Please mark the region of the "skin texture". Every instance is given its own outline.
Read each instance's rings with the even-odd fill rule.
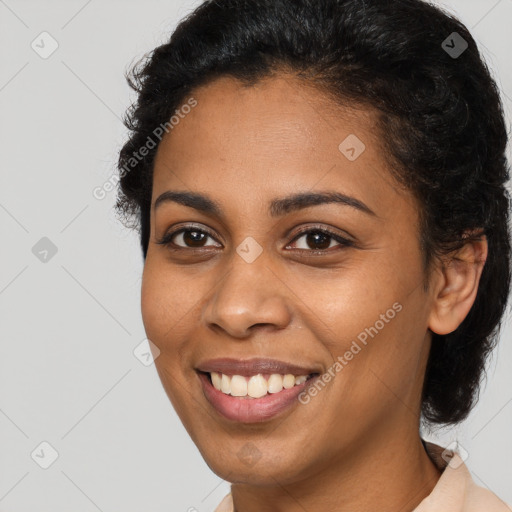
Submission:
[[[162,351],[154,363],[175,410],[212,471],[231,483],[236,512],[287,511],[411,511],[432,490],[440,475],[423,448],[418,434],[421,391],[432,331],[442,334],[453,331],[467,314],[475,298],[487,248],[486,240],[465,245],[454,262],[439,263],[430,278],[428,292],[422,287],[425,277],[419,243],[418,205],[411,193],[400,188],[390,175],[371,110],[342,108],[313,88],[283,73],[246,88],[230,77],[223,77],[193,91],[197,106],[160,142],[154,168],[150,241],[142,282],[142,314],[147,336]],[[403,307],[306,406],[298,403],[279,416],[263,423],[241,424],[222,418],[205,398],[195,367],[207,359],[221,357],[241,358],[267,357],[328,370],[364,329],[372,326],[396,302]],[[327,192],[346,193],[367,205],[375,216],[338,203],[315,205],[274,218],[268,213],[270,201],[296,192]],[[154,200],[166,190],[202,192],[220,205],[223,213],[219,218],[173,202],[164,202],[154,211]],[[199,250],[187,248],[187,239],[178,234],[173,240],[182,250],[155,243],[167,233],[186,223],[210,233]],[[311,254],[317,247],[297,232],[300,227],[328,229],[355,242],[349,247],[328,238],[323,254]],[[349,161],[337,147],[350,134],[355,134],[367,147],[355,161]],[[250,235],[264,250],[252,264],[241,258],[235,249]],[[238,455],[239,450],[256,452],[260,458],[252,465]]]

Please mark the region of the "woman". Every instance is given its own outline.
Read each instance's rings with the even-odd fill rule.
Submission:
[[[510,511],[495,494],[475,485],[459,451],[455,453],[421,439],[419,425],[454,425],[467,417],[475,402],[487,355],[495,345],[510,286],[509,197],[504,186],[509,176],[505,152],[507,137],[499,94],[470,34],[460,22],[421,0],[220,0],[204,2],[177,27],[169,42],[155,49],[129,79],[139,98],[126,119],[132,134],[120,153],[120,190],[117,206],[125,221],[139,228],[145,262],[142,285],[142,315],[147,335],[160,352],[155,364],[173,406],[212,471],[233,485],[217,511],[377,510],[382,511]]]

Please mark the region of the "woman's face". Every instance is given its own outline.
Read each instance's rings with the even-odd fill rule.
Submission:
[[[432,300],[422,287],[424,278],[419,241],[417,202],[392,180],[371,111],[341,109],[317,91],[283,74],[248,88],[226,76],[193,91],[197,105],[162,139],[155,160],[151,215],[151,235],[142,282],[142,313],[147,336],[161,351],[155,363],[166,392],[186,428],[211,469],[227,480],[261,485],[292,482],[370,451],[382,442],[417,434],[421,390],[430,341],[427,331]],[[259,398],[228,395],[211,384],[207,371],[213,368],[234,379],[219,376],[225,391],[243,395],[247,389]],[[318,375],[310,380],[274,377],[270,374],[310,375]],[[252,365],[256,358],[276,360],[286,366],[268,364]],[[154,209],[156,199],[167,192],[195,195],[166,194]],[[156,242],[178,230],[163,245]]]

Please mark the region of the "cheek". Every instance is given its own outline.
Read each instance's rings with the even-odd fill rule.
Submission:
[[[422,303],[424,299],[418,282],[421,275],[414,266],[401,266],[394,261],[381,258],[380,262],[374,261],[363,268],[355,266],[340,274],[340,278],[330,280],[327,286],[309,287],[308,299],[310,304],[322,305],[315,310],[316,316],[311,316],[313,324],[311,328],[327,348],[332,357],[333,365],[337,361],[341,364],[333,368],[335,387],[342,395],[350,388],[355,405],[386,399],[409,391],[401,384],[415,379],[420,363],[425,332]]]
[[[141,309],[143,322],[148,338],[153,339],[159,346],[169,344],[175,336],[178,331],[187,327],[187,316],[192,313],[193,308],[199,301],[201,293],[194,279],[185,278],[178,272],[170,272],[168,268],[154,261],[146,260],[142,277],[141,296]]]
[[[333,350],[333,355],[339,363],[334,381],[335,402],[343,405],[344,409],[352,412],[361,419],[361,425],[366,424],[370,426],[385,417],[409,411],[415,411],[423,378],[426,350],[421,314],[416,305],[417,297],[402,298],[398,293],[395,298],[386,296],[384,300],[366,304],[366,311],[361,310],[356,323],[351,322],[350,331],[341,337],[338,344]]]
[[[383,267],[372,264],[361,268],[354,264],[351,268],[344,268],[322,279],[303,278],[295,276],[293,290],[297,290],[296,294],[301,300],[297,302],[305,304],[305,309],[315,314],[311,315],[313,324],[310,328],[317,333],[318,337],[328,344],[333,355],[343,354],[349,347],[351,342],[359,336],[364,340],[366,330],[379,321],[379,330],[386,330],[389,323],[396,312],[392,308],[394,303],[400,299],[400,288],[396,282],[393,286],[386,282],[386,277],[383,272]],[[385,327],[380,325],[382,321],[379,316],[389,310],[391,310],[386,318]],[[325,330],[325,336],[320,334]]]
[[[155,260],[147,259],[143,271],[141,291],[141,308],[143,323],[147,337],[159,348],[160,354],[155,360],[155,366],[165,390],[173,406],[184,423],[189,423],[188,416],[191,402],[188,393],[184,392],[187,388],[188,384],[181,367],[183,361],[182,354],[185,350],[185,342],[188,332],[193,324],[188,315],[193,313],[193,305],[198,300],[185,290],[191,289],[191,284],[186,285],[176,272],[174,276],[165,265],[159,265]]]
[[[171,310],[165,305],[169,299],[166,293],[166,288],[161,281],[157,279],[157,272],[153,271],[151,263],[147,260],[144,267],[141,290],[141,310],[143,322],[147,336],[159,346],[162,338],[161,333],[163,326],[169,322],[167,311]]]
[[[173,287],[159,276],[163,275],[145,268],[143,276],[141,294],[141,309],[143,323],[147,338],[151,340],[160,350],[159,356],[155,361],[155,365],[164,383],[167,379],[166,375],[162,374],[163,369],[174,373],[178,359],[177,355],[181,352],[179,331],[186,323],[186,318],[180,321],[184,314],[180,310],[181,306]]]

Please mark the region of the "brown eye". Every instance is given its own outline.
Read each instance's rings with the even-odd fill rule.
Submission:
[[[340,236],[325,230],[312,229],[303,232],[293,240],[294,247],[292,246],[293,249],[298,249],[308,251],[325,251],[334,247],[344,247],[353,245],[352,242]]]
[[[205,243],[209,236],[206,233],[198,231],[191,231],[187,230],[180,233],[182,241],[186,246],[193,247],[202,247]]]
[[[329,248],[332,240],[331,236],[325,233],[319,232],[311,232],[306,235],[306,243],[310,249],[316,250],[319,249],[325,249]]]
[[[173,246],[179,248],[189,249],[207,247],[213,245],[216,247],[220,247],[221,245],[217,243],[209,233],[205,231],[193,228],[189,228],[187,229],[181,229],[177,231],[168,233],[160,240],[156,243],[166,246]],[[215,244],[207,244],[208,239],[214,240]]]

